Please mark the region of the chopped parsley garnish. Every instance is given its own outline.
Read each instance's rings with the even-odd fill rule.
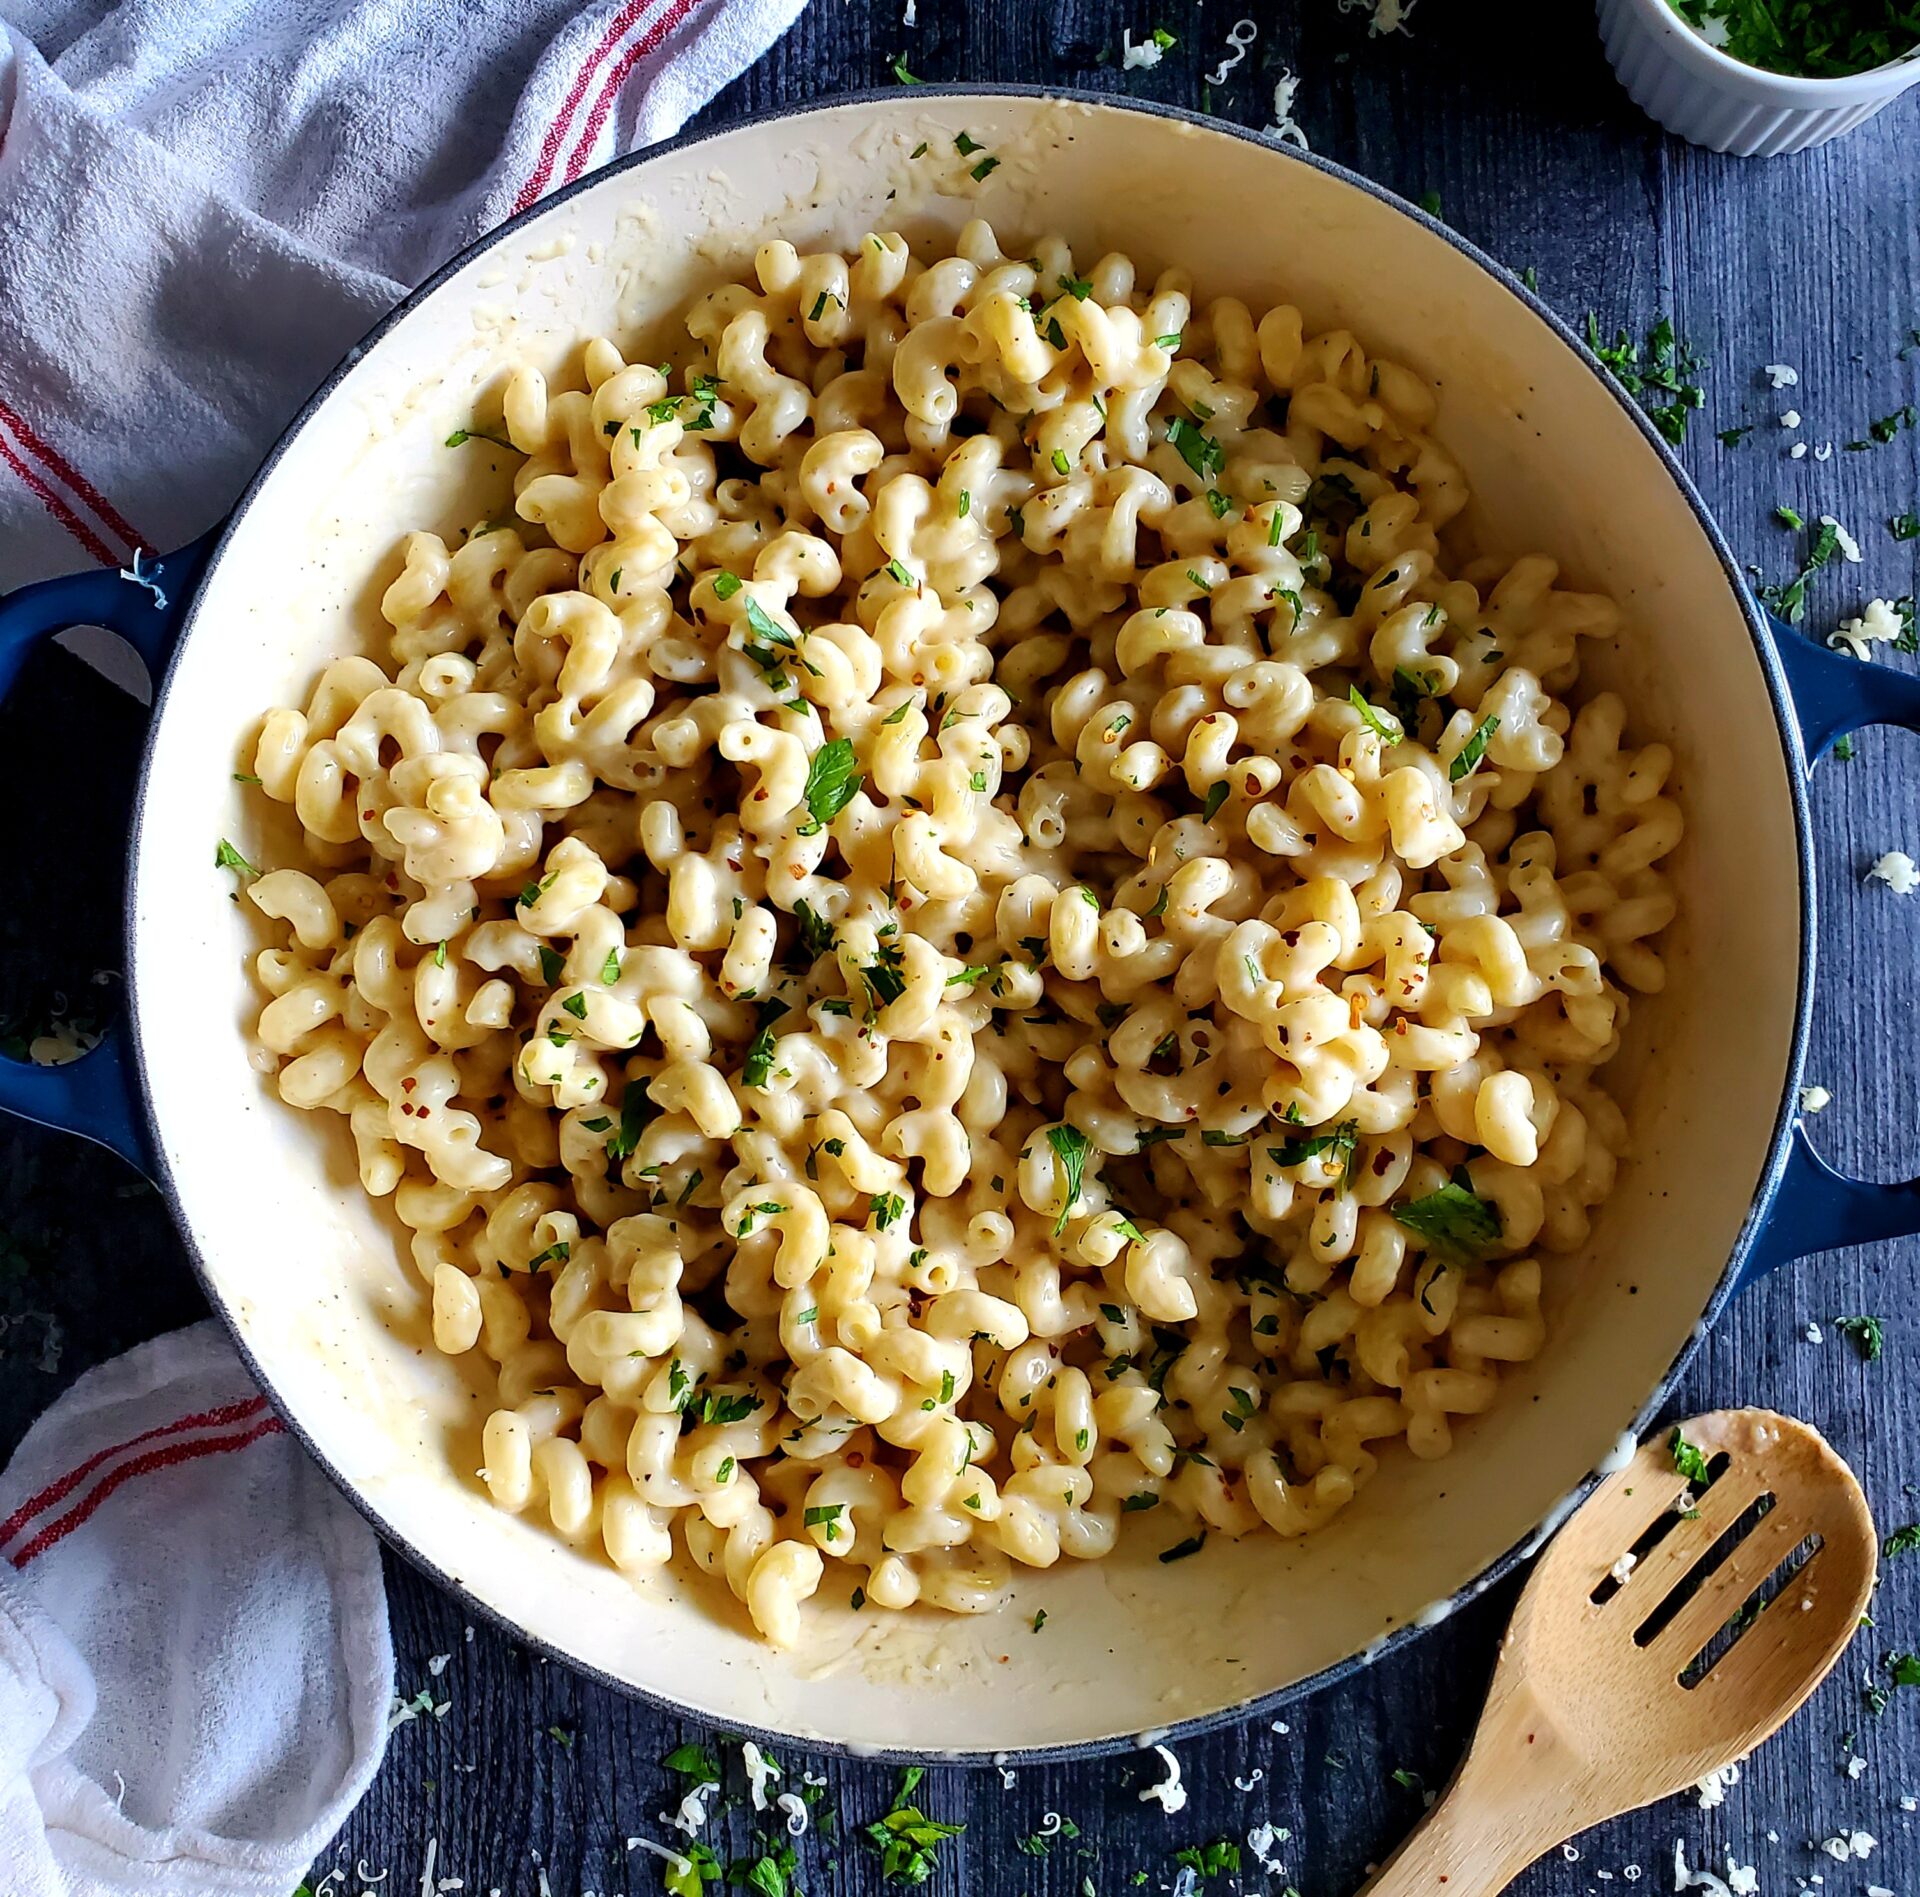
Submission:
[[[1671,1432],[1668,1445],[1669,1452],[1674,1468],[1690,1485],[1705,1486],[1711,1479],[1708,1459],[1698,1446],[1689,1441],[1677,1425]]]
[[[871,1196],[869,1211],[877,1229],[885,1230],[905,1214],[905,1202],[901,1195],[889,1192]]]
[[[1489,740],[1499,730],[1500,720],[1498,714],[1490,714],[1475,727],[1462,749],[1449,764],[1449,782],[1457,783],[1472,773],[1482,760]]]
[[[758,1025],[746,1052],[742,1076],[744,1085],[764,1088],[770,1076],[774,1044],[773,1024],[789,1011],[788,1004],[783,1000],[771,999],[758,1005]]]
[[[1210,486],[1216,480],[1224,465],[1224,450],[1220,443],[1184,417],[1176,416],[1167,425],[1167,440],[1177,451],[1193,473]]]
[[[960,986],[971,988],[991,973],[990,969],[983,965],[968,965],[959,972],[946,978],[944,986]]]
[[[969,517],[971,510],[971,495],[969,490],[963,489],[959,492],[956,509],[957,517],[963,519]]]
[[[1238,1844],[1224,1838],[1206,1845],[1184,1847],[1174,1853],[1175,1863],[1192,1869],[1201,1879],[1235,1874],[1241,1869],[1241,1854]]]
[[[966,1827],[932,1820],[908,1801],[923,1778],[925,1769],[916,1765],[905,1770],[891,1809],[881,1818],[863,1828],[866,1839],[879,1852],[883,1880],[917,1887],[928,1882],[935,1868],[935,1851],[943,1840],[961,1835]]]
[[[1268,1156],[1280,1167],[1294,1167],[1323,1155],[1329,1155],[1342,1166],[1342,1186],[1347,1183],[1357,1148],[1359,1132],[1358,1121],[1351,1119],[1337,1124],[1330,1132],[1286,1140],[1280,1147],[1267,1149]]]
[[[912,573],[899,559],[888,559],[884,570],[900,586],[909,590],[915,590],[917,583]]]
[[[811,760],[804,790],[805,801],[815,824],[824,827],[846,808],[860,789],[863,781],[851,740],[843,737],[830,740]]]
[[[1754,430],[1752,424],[1722,429],[1717,432],[1717,438],[1723,446],[1736,447]]]
[[[1001,162],[997,156],[988,156],[970,170],[970,176],[976,181],[984,181]]]
[[[1756,596],[1762,605],[1794,625],[1800,624],[1805,615],[1807,586],[1815,575],[1830,562],[1838,547],[1838,531],[1833,525],[1823,522],[1815,532],[1802,566],[1794,579],[1783,586],[1763,585],[1756,588]]]
[[[1456,1179],[1419,1199],[1391,1207],[1395,1220],[1427,1241],[1428,1248],[1447,1257],[1464,1260],[1475,1259],[1500,1241],[1502,1227],[1497,1207],[1472,1191],[1471,1186]]]
[[[1877,1316],[1837,1316],[1831,1320],[1835,1329],[1848,1337],[1855,1345],[1864,1361],[1871,1363],[1880,1359],[1884,1349],[1883,1321]]]
[[[798,925],[800,946],[808,957],[815,960],[834,951],[834,936],[831,924],[802,899],[795,902],[794,912]]]
[[[1366,699],[1356,684],[1350,687],[1349,702],[1369,730],[1386,745],[1397,745],[1404,737],[1404,731],[1385,717]],[[1490,722],[1497,725],[1497,718]]]
[[[1071,472],[1071,464],[1068,457],[1063,449],[1055,449],[1051,455],[1051,464],[1057,474],[1063,477],[1069,476]]]
[[[1644,345],[1635,345],[1626,329],[1619,329],[1611,346],[1601,342],[1595,314],[1589,310],[1586,319],[1586,342],[1590,349],[1627,392],[1639,398],[1655,426],[1668,441],[1677,445],[1685,441],[1689,416],[1704,405],[1704,392],[1693,379],[1701,366],[1690,345],[1677,338],[1671,320],[1662,315],[1647,332]]]
[[[827,1531],[826,1538],[831,1541],[838,1538],[840,1530],[840,1518],[845,1512],[846,1504],[805,1508],[803,1524],[807,1527],[824,1526]]]
[[[1883,1555],[1889,1558],[1920,1550],[1920,1522],[1903,1526],[1887,1537],[1883,1545]]]
[[[1899,409],[1868,424],[1868,439],[1855,439],[1846,444],[1847,450],[1855,452],[1867,451],[1877,445],[1886,445],[1892,442],[1902,427],[1913,429],[1920,425],[1920,417],[1913,404],[1905,404]]]
[[[677,1748],[661,1761],[664,1770],[689,1779],[695,1784],[718,1783],[722,1781],[722,1771],[716,1756],[704,1746],[689,1741]]]
[[[436,945],[432,959],[436,967],[444,969],[447,962],[447,943],[443,940]]]
[[[743,583],[738,576],[729,571],[721,571],[715,575],[711,588],[716,598],[723,601],[731,598],[740,591]]]
[[[1209,823],[1217,815],[1230,793],[1230,785],[1224,781],[1219,781],[1209,787],[1203,805],[1203,819]]]
[[[538,956],[543,980],[547,986],[552,986],[559,981],[564,971],[565,958],[561,952],[544,943],[538,946]]]
[[[230,842],[223,838],[218,841],[214,862],[215,867],[232,871],[244,877],[257,878],[261,872],[246,859]]]
[[[616,985],[620,977],[621,967],[620,956],[618,950],[610,949],[600,971],[600,979],[602,984],[609,987]]]
[[[574,1018],[584,1020],[587,1012],[587,1003],[585,993],[577,992],[564,998],[561,1003],[562,1009]]]
[[[519,452],[508,439],[503,436],[480,429],[456,429],[447,437],[444,446],[454,448],[473,440],[481,440],[506,449],[511,452]]]
[[[1230,499],[1216,488],[1209,488],[1205,496],[1208,507],[1215,521],[1224,519],[1231,510],[1233,505]]]
[[[1675,10],[1686,23],[1726,55],[1749,66],[1785,75],[1818,78],[1846,77],[1892,62],[1920,42],[1920,13],[1903,0],[1854,0],[1843,6],[1811,0],[1672,0]]]
[[[1124,1498],[1121,1504],[1122,1512],[1138,1512],[1147,1510],[1160,1505],[1161,1498],[1156,1492],[1137,1492]]]
[[[619,1129],[606,1139],[605,1150],[610,1166],[617,1166],[633,1153],[643,1130],[656,1111],[650,1099],[647,1080],[641,1079],[629,1083],[623,1096]]]
[[[725,1426],[743,1421],[760,1407],[760,1399],[748,1392],[724,1397],[709,1391],[703,1393],[687,1412],[700,1422]]]
[[[1081,1193],[1085,1168],[1091,1145],[1086,1135],[1071,1125],[1061,1124],[1047,1127],[1047,1139],[1061,1170],[1065,1186],[1065,1197],[1053,1231],[1056,1236],[1064,1233],[1073,1205]]]
[[[902,969],[902,956],[898,946],[883,942],[877,946],[878,961],[861,969],[863,979],[869,990],[874,1006],[884,1006],[899,998],[905,991],[905,979]]]
[[[903,85],[919,85],[925,82],[907,70],[904,53],[894,56],[891,62],[891,69],[897,82]]]
[[[1804,518],[1790,506],[1779,503],[1774,510],[1774,517],[1783,525],[1795,531],[1803,530],[1805,524]]]
[[[1889,532],[1896,541],[1907,541],[1920,539],[1920,514],[1908,512],[1892,517],[1889,522]]]

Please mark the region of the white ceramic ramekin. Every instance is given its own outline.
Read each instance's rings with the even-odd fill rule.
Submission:
[[[1888,65],[1844,78],[1801,78],[1767,72],[1736,61],[1706,42],[1679,17],[1667,0],[1598,0],[1598,18],[1605,50],[1623,86],[1638,105],[1666,129],[1695,144],[1732,155],[1787,155],[1827,142],[1864,122],[1920,79],[1920,55],[1910,54]]]

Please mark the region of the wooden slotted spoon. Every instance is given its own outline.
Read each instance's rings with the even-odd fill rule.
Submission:
[[[1700,1416],[1680,1426],[1713,1473],[1703,1493],[1676,1469],[1670,1434],[1663,1432],[1597,1488],[1550,1545],[1519,1599],[1474,1741],[1446,1793],[1366,1888],[1366,1897],[1479,1897],[1500,1891],[1537,1856],[1597,1823],[1683,1790],[1742,1758],[1784,1723],[1833,1667],[1856,1631],[1874,1585],[1879,1544],[1855,1476],[1811,1426],[1767,1411],[1734,1410]],[[1747,1611],[1753,1596],[1810,1540],[1817,1547],[1755,1614]],[[1718,1545],[1736,1530],[1744,1536],[1728,1551]]]

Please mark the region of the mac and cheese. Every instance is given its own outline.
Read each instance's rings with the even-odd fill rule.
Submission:
[[[1673,898],[1658,866],[1682,835],[1665,746],[1629,747],[1617,697],[1576,695],[1582,644],[1616,635],[1613,603],[1563,586],[1549,558],[1457,563],[1442,537],[1468,498],[1420,378],[1280,305],[1261,314],[1110,254],[1081,269],[1059,237],[1012,256],[979,221],[931,262],[884,233],[848,257],[763,245],[749,275],[696,300],[670,366],[589,340],[567,388],[523,368],[503,391],[518,520],[407,538],[384,597],[384,651],[329,664],[304,708],[267,715],[247,766],[305,833],[299,859],[249,886],[281,939],[256,961],[282,1098],[346,1116],[364,1184],[409,1227],[439,1349],[486,1360],[498,1392],[480,1444],[489,1493],[640,1576],[684,1553],[726,1582],[764,1637],[791,1644],[826,1577],[858,1606],[978,1611],[1003,1598],[1012,1568],[1106,1555],[1125,1520],[1167,1559],[1209,1535],[1304,1534],[1348,1506],[1389,1442],[1433,1458],[1543,1341],[1542,1276],[1584,1240],[1626,1144],[1622,1115],[1593,1077],[1618,1049],[1632,992],[1658,989]]]

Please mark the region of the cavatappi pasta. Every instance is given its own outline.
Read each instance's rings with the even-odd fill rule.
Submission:
[[[409,535],[384,599],[385,652],[329,664],[305,709],[269,713],[250,757],[264,794],[297,812],[305,847],[248,891],[286,937],[257,960],[282,1098],[347,1116],[365,1185],[409,1227],[439,1349],[492,1364],[483,1479],[499,1507],[533,1511],[637,1577],[687,1551],[781,1644],[823,1585],[867,1608],[987,1608],[1014,1571],[1111,1551],[1123,1524],[1168,1559],[1210,1535],[1305,1534],[1347,1507],[1391,1441],[1431,1458],[1541,1343],[1544,1260],[1581,1246],[1626,1142],[1621,1113],[1593,1077],[1618,1048],[1630,990],[1656,990],[1673,899],[1658,866],[1682,835],[1665,746],[1627,747],[1616,696],[1576,697],[1581,645],[1619,629],[1608,599],[1563,589],[1548,558],[1452,563],[1439,538],[1467,499],[1425,383],[1341,331],[1309,337],[1295,308],[1193,303],[1178,271],[1145,285],[1122,255],[1079,267],[1059,237],[1011,257],[978,221],[933,262],[878,234],[849,257],[764,245],[749,277],[696,300],[670,367],[588,341],[565,389],[526,368],[505,387],[503,421],[514,477],[519,525]]]

